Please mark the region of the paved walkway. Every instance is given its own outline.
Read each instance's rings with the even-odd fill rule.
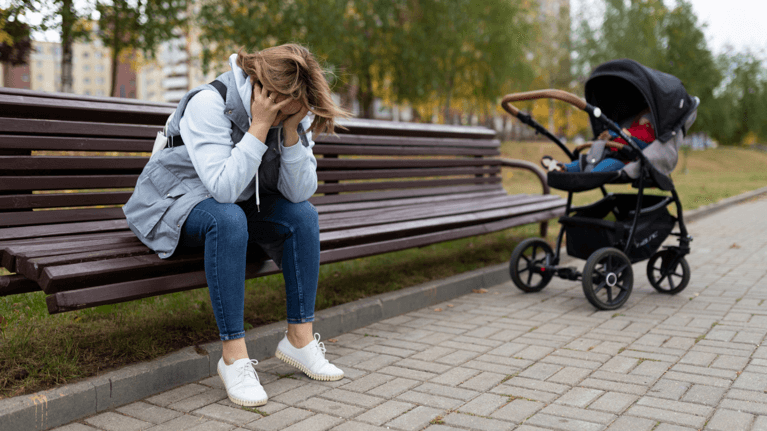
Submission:
[[[662,431],[704,429],[717,430],[767,430],[767,346],[759,347],[767,333],[767,198],[734,206],[688,226],[695,238],[689,260],[693,276],[689,288],[673,297],[657,294],[646,281],[645,262],[635,265],[635,289],[627,304],[616,312],[598,312],[585,300],[579,283],[555,280],[540,294],[523,294],[508,283],[446,303],[383,321],[338,337],[335,343],[326,342],[329,359],[346,370],[346,379],[331,383],[314,382],[272,357],[256,366],[271,401],[253,412],[239,408],[228,401],[217,376],[61,427],[60,431],[103,430],[322,430],[355,431],[395,429],[400,430],[601,430]]]

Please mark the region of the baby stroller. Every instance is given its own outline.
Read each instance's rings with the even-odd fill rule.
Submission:
[[[690,250],[691,237],[685,228],[681,203],[669,175],[677,163],[679,146],[696,118],[699,99],[688,95],[681,81],[674,76],[651,69],[631,60],[624,59],[604,63],[594,70],[585,84],[585,100],[561,90],[544,90],[511,94],[502,99],[502,108],[558,145],[572,161],[580,160],[581,173],[549,171],[547,181],[550,187],[569,192],[565,213],[559,220],[562,227],[558,235],[555,252],[544,239],[534,238],[523,241],[513,251],[510,262],[510,277],[518,288],[526,292],[541,291],[554,276],[573,281],[581,280],[585,296],[592,305],[601,310],[617,309],[627,301],[632,291],[634,276],[631,264],[648,259],[647,274],[650,284],[660,293],[677,294],[686,287],[690,278],[690,268],[684,257]],[[588,113],[595,138],[606,130],[611,130],[629,144],[618,148],[625,160],[633,160],[617,172],[591,172],[592,168],[601,161],[607,150],[604,140],[579,146],[572,153],[559,139],[510,102],[549,98],[565,101]],[[643,150],[622,130],[639,113],[649,108],[656,139]],[[572,207],[573,193],[596,189],[601,189],[603,199],[589,205]],[[587,260],[582,273],[572,267],[560,266],[560,250],[566,232],[567,255]],[[616,194],[607,192],[605,184],[628,184],[637,189],[637,194]],[[679,245],[659,248],[670,234],[679,237]],[[668,192],[670,196],[646,195],[645,190],[649,186]],[[672,203],[676,204],[677,216],[672,216],[666,208]],[[678,221],[679,232],[671,233]],[[607,146],[619,147],[611,141]]]

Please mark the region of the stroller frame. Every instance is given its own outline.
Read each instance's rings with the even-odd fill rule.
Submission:
[[[606,190],[603,183],[598,186],[603,196],[602,200],[585,206],[573,207],[573,194],[578,191],[568,190],[567,202],[564,216],[559,221],[563,224],[557,237],[555,251],[543,239],[533,238],[521,242],[512,254],[510,265],[511,279],[524,292],[534,292],[542,290],[555,275],[563,279],[582,282],[585,296],[597,309],[608,310],[620,308],[627,300],[633,287],[633,275],[631,264],[648,258],[643,256],[630,258],[634,238],[642,216],[661,210],[673,203],[676,207],[677,217],[667,216],[674,220],[660,242],[670,235],[679,237],[679,246],[666,246],[658,252],[659,243],[654,250],[647,267],[648,278],[652,286],[661,293],[676,294],[685,288],[690,278],[689,266],[684,258],[689,252],[692,239],[685,226],[681,202],[671,179],[660,171],[650,162],[642,151],[617,123],[606,116],[600,109],[575,95],[564,91],[550,89],[506,95],[501,104],[506,111],[556,144],[573,161],[579,159],[578,151],[572,152],[556,137],[527,114],[514,107],[510,102],[550,98],[567,102],[589,114],[593,125],[597,122],[605,128],[613,131],[628,143],[628,153],[639,162],[639,177],[632,180],[623,172],[604,173],[616,175],[612,183],[630,183],[637,189],[636,202],[633,211],[629,211],[630,228],[624,243],[597,249],[589,256],[582,272],[573,267],[560,266],[562,242],[567,226],[562,222],[572,214],[577,214],[605,204],[615,196]],[[671,196],[651,198],[662,199],[643,208],[647,186],[654,186],[664,191],[670,192]],[[532,277],[537,274],[542,280],[536,284],[532,284]],[[679,227],[679,232],[670,232],[677,222]],[[532,256],[526,257],[523,253],[532,248]],[[519,269],[518,263],[527,263],[526,269]],[[671,277],[681,277],[681,281],[675,284]],[[606,293],[607,301],[599,297],[601,292]],[[545,253],[542,259],[538,255],[539,248]],[[523,272],[527,272],[527,280],[522,279]],[[574,174],[562,173],[562,176]],[[681,268],[682,274],[676,272]],[[616,286],[615,294],[611,293]]]

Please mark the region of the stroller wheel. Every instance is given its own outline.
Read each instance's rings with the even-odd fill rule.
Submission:
[[[530,238],[519,243],[512,253],[510,261],[510,276],[515,285],[521,290],[525,292],[536,292],[542,290],[551,280],[553,276],[553,271],[547,271],[542,267],[547,264],[547,260],[554,256],[553,250],[544,240],[537,238]]]
[[[653,255],[648,262],[647,267],[647,275],[650,283],[658,292],[668,294],[676,294],[684,290],[689,282],[691,273],[689,265],[683,256],[677,257],[677,253],[671,250],[666,249],[658,252]]]
[[[611,310],[619,308],[626,302],[630,295],[633,287],[633,272],[630,261],[624,253],[617,249],[609,247],[605,247],[598,250],[589,257],[583,270],[582,283],[584,294],[590,303],[597,308],[603,310]]]

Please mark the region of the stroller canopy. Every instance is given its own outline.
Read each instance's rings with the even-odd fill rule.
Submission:
[[[697,107],[697,101],[687,93],[681,81],[672,75],[649,68],[633,60],[621,59],[603,63],[592,72],[585,85],[585,96],[588,103],[601,109],[607,117],[619,123],[632,118],[648,106],[651,111],[652,122],[658,141],[665,142],[671,139],[674,132],[683,126],[685,121]],[[594,136],[599,135],[606,127],[592,116],[591,123]]]

